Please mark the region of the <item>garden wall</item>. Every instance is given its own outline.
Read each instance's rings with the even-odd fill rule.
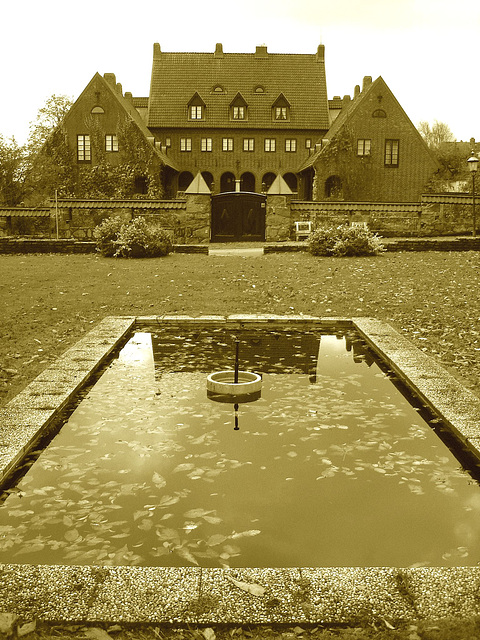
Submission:
[[[292,222],[298,220],[311,220],[314,226],[349,224],[353,221],[361,221],[367,223],[369,229],[385,237],[427,237],[431,236],[471,234],[473,226],[472,213],[472,196],[468,194],[450,193],[448,194],[423,194],[420,203],[382,203],[330,201],[320,202],[292,201],[291,206]],[[480,198],[478,199],[477,232],[480,227]]]
[[[294,239],[294,221],[311,220],[314,228],[321,225],[335,225],[365,222],[371,230],[384,237],[422,237],[464,235],[472,235],[472,195],[457,193],[424,194],[420,203],[382,203],[331,201],[319,202],[291,200],[291,195],[267,195],[266,222],[266,241],[273,242]],[[53,201],[50,208],[35,209],[19,208],[0,208],[0,236],[18,236],[25,237],[73,239],[87,241],[93,238],[93,229],[105,218],[116,215],[128,220],[141,215],[155,221],[168,231],[174,244],[194,245],[208,244],[210,240],[211,208],[211,194],[185,194],[185,199],[169,200],[91,200],[63,199],[58,201],[58,207]],[[477,221],[477,230],[480,236],[480,201],[479,197]]]

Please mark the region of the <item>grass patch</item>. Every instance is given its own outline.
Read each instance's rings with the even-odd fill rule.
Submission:
[[[378,257],[348,258],[318,258],[302,252],[245,258],[233,256],[217,257],[194,254],[172,254],[166,258],[120,261],[95,255],[0,255],[2,312],[0,323],[0,404],[10,399],[57,357],[106,315],[270,313],[277,314],[312,314],[322,316],[372,316],[388,322],[426,352],[441,361],[452,373],[460,375],[468,386],[480,394],[480,252],[388,253]]]

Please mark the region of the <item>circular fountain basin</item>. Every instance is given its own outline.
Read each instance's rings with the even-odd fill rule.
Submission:
[[[242,371],[238,371],[238,382],[235,382],[235,373],[232,369],[210,373],[207,378],[207,391],[216,394],[232,396],[241,396],[254,393],[261,391],[262,379],[260,375],[252,372]]]

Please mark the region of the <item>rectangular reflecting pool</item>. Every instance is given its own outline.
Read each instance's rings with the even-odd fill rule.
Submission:
[[[32,458],[22,479],[4,493],[0,513],[0,562],[44,564],[232,567],[471,566],[480,562],[480,491],[477,483],[442,440],[444,428],[438,419],[425,414],[355,330],[283,329],[181,325],[137,330],[89,391],[48,446]],[[235,340],[239,340],[239,368],[262,375],[261,397],[237,404],[207,395],[206,382],[208,373],[234,368]]]

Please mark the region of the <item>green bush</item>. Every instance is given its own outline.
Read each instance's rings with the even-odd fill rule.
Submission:
[[[157,224],[148,222],[142,218],[136,218],[130,222],[124,223],[118,218],[111,218],[106,220],[93,231],[97,244],[97,249],[105,256],[139,258],[165,256],[172,250],[172,244],[169,236],[166,231]]]
[[[385,249],[379,237],[364,227],[352,227],[344,225],[336,227],[321,227],[315,230],[309,238],[309,248],[311,255],[324,256],[366,256],[377,255],[385,251]]]
[[[96,248],[103,256],[108,257],[114,256],[117,250],[117,243],[118,236],[125,222],[120,217],[111,217],[104,220],[93,230],[93,236],[96,242]]]

